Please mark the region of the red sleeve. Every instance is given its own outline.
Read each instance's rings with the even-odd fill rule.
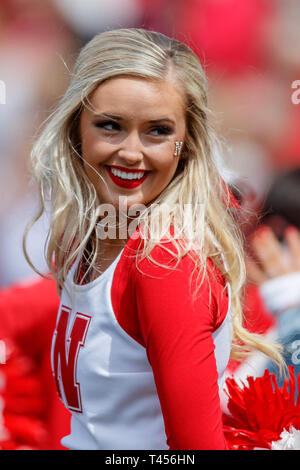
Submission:
[[[204,282],[195,302],[192,303],[189,280],[194,266],[189,256],[185,256],[177,267],[175,272],[159,267],[145,259],[135,268],[135,262],[131,263],[132,267],[131,298],[135,300],[136,307],[134,316],[127,306],[122,305],[122,299],[128,299],[128,295],[123,288],[124,295],[120,296],[120,302],[117,307],[118,311],[126,312],[126,316],[119,317],[119,322],[126,331],[145,347],[152,368],[164,419],[167,441],[170,449],[190,450],[194,449],[227,449],[226,442],[223,432],[218,383],[218,377],[212,333],[222,322],[228,310],[228,299],[223,289],[224,285],[212,277],[211,282],[211,305],[208,281]],[[170,255],[157,246],[150,255],[161,264],[170,264]],[[124,283],[125,273],[119,272],[119,283]]]

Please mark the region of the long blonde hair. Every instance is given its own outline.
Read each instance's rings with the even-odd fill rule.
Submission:
[[[142,256],[150,258],[153,247],[158,244],[167,249],[160,239],[168,234],[175,248],[175,256],[179,262],[183,254],[196,253],[195,266],[203,274],[198,286],[199,288],[207,271],[207,259],[211,258],[231,286],[233,335],[232,357],[241,357],[250,351],[259,350],[270,357],[281,367],[283,362],[278,345],[270,344],[259,335],[249,333],[243,326],[242,298],[245,281],[245,269],[242,237],[234,216],[234,210],[230,205],[230,195],[218,170],[214,157],[218,142],[210,124],[207,102],[207,81],[198,58],[187,45],[156,32],[130,28],[104,32],[94,37],[81,51],[77,60],[70,85],[57,107],[48,120],[32,151],[32,169],[40,188],[41,210],[24,235],[24,250],[26,258],[33,268],[26,250],[26,236],[31,225],[38,219],[45,209],[45,202],[49,197],[52,209],[46,256],[48,265],[59,287],[64,283],[70,267],[93,233],[97,222],[97,209],[99,202],[95,189],[83,169],[78,129],[78,124],[83,107],[88,105],[90,94],[105,80],[122,75],[129,75],[150,80],[166,80],[170,72],[185,94],[187,130],[181,155],[177,170],[172,180],[151,205],[151,218],[148,211],[141,216],[143,229],[148,234],[144,239]],[[169,228],[172,224],[178,234],[182,228],[184,217],[191,229],[188,243],[183,246],[179,240],[170,235]],[[89,260],[90,268],[96,263],[97,239],[92,256]],[[185,211],[185,204],[192,208],[189,215]]]

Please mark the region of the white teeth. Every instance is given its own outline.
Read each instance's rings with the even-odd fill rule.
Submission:
[[[110,167],[112,174],[126,180],[139,179],[140,179],[144,176],[145,172],[140,173],[134,173],[130,172],[130,173],[123,172],[117,169]]]

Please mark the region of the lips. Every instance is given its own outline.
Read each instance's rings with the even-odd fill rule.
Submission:
[[[144,182],[147,177],[149,173],[148,170],[145,174],[141,179],[135,179],[127,180],[120,178],[120,177],[113,174],[110,167],[109,166],[105,166],[107,172],[113,182],[118,186],[123,188],[130,189],[135,188],[139,186]],[[129,172],[127,169],[126,173],[130,173],[145,172],[142,170],[137,170]],[[114,168],[119,169],[125,172],[125,170],[124,169],[120,167],[114,166]]]

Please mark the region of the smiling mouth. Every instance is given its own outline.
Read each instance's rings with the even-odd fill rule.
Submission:
[[[138,186],[144,182],[150,172],[150,171],[137,170],[133,171],[124,171],[119,168],[115,167],[105,166],[106,169],[110,177],[114,183],[121,187],[131,189],[129,188],[134,188]]]

